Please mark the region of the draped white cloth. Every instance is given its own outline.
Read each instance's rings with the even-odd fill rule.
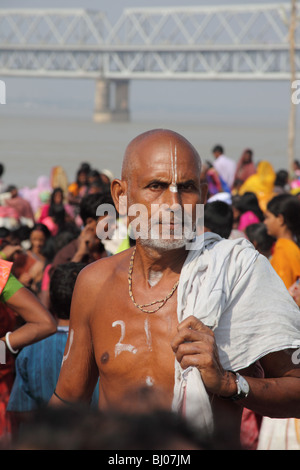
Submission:
[[[192,314],[214,331],[221,364],[226,369],[238,371],[254,363],[266,354],[288,348],[296,348],[300,346],[300,318],[299,309],[267,259],[256,251],[251,243],[246,239],[226,240],[213,233],[206,233],[197,239],[197,249],[190,250],[181,273],[178,289],[178,300],[177,313],[179,323]],[[209,433],[213,431],[213,416],[209,398],[202,380],[201,375],[197,368],[191,367],[184,371],[175,359],[175,379],[173,403],[173,410],[180,412],[185,402],[185,416],[200,429]]]
[[[260,431],[257,450],[300,450],[300,420],[292,418],[284,419],[273,419],[265,416],[262,421],[262,425]]]

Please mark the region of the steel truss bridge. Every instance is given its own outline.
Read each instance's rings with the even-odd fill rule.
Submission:
[[[130,80],[286,80],[290,78],[289,28],[291,11],[290,2],[284,3],[246,5],[160,8],[137,8],[125,9],[115,23],[111,23],[106,15],[100,11],[53,9],[0,9],[0,78],[8,76],[27,77],[84,78],[96,80],[95,119],[101,121],[113,119],[125,119],[129,117],[128,92]],[[298,17],[296,32],[296,70],[300,73],[300,22]],[[111,86],[115,87],[113,105],[111,97]]]

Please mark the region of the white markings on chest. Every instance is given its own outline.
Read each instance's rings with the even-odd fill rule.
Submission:
[[[144,323],[144,328],[146,335],[146,341],[149,349],[152,351],[152,338],[150,329],[149,324],[149,320],[147,317]]]
[[[118,325],[121,327],[121,334],[120,338],[118,342],[115,346],[115,357],[117,357],[121,352],[126,351],[135,354],[137,353],[137,350],[133,345],[129,344],[123,344],[122,342],[125,336],[125,322],[121,320],[112,323],[113,328],[114,327]]]
[[[146,384],[147,386],[152,387],[154,385],[154,381],[152,377],[148,376],[146,378]]]
[[[121,334],[120,338],[118,342],[115,346],[115,357],[116,357],[123,352],[127,351],[133,354],[137,354],[137,349],[133,345],[127,344],[123,344],[122,342],[125,336],[125,323],[123,320],[119,320],[112,323],[112,328],[119,325],[121,328]],[[144,322],[144,329],[146,336],[146,343],[150,351],[152,351],[152,339],[149,322],[149,318],[146,318]],[[150,387],[154,386],[155,381],[149,374],[145,380],[147,386]]]
[[[125,323],[123,320],[119,320],[112,323],[112,327],[120,326],[121,330],[120,340],[116,343],[115,348],[115,357],[116,357],[125,351],[135,354],[137,353],[137,348],[130,344],[123,343],[126,328]],[[147,317],[144,322],[144,329],[146,337],[146,343],[148,347],[149,350],[152,351],[152,338],[149,324],[149,320]]]
[[[153,287],[158,284],[163,274],[162,272],[158,271],[153,271],[151,270],[149,274],[149,277],[148,282],[151,287]]]

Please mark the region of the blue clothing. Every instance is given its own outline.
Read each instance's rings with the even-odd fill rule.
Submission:
[[[17,357],[15,364],[16,372],[16,376],[10,397],[7,409],[8,411],[23,412],[33,411],[39,407],[45,405],[50,399],[56,386],[59,375],[68,335],[68,327],[58,327],[56,333],[38,342],[23,348]],[[97,407],[99,389],[97,383],[93,396],[92,405]]]

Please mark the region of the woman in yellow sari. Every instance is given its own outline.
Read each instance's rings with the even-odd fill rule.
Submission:
[[[261,210],[265,212],[267,204],[275,195],[274,189],[274,185],[276,178],[276,174],[271,164],[267,161],[262,161],[257,165],[257,169],[256,173],[247,178],[243,185],[241,186],[239,191],[239,195],[242,195],[247,192],[251,192],[256,194]]]

